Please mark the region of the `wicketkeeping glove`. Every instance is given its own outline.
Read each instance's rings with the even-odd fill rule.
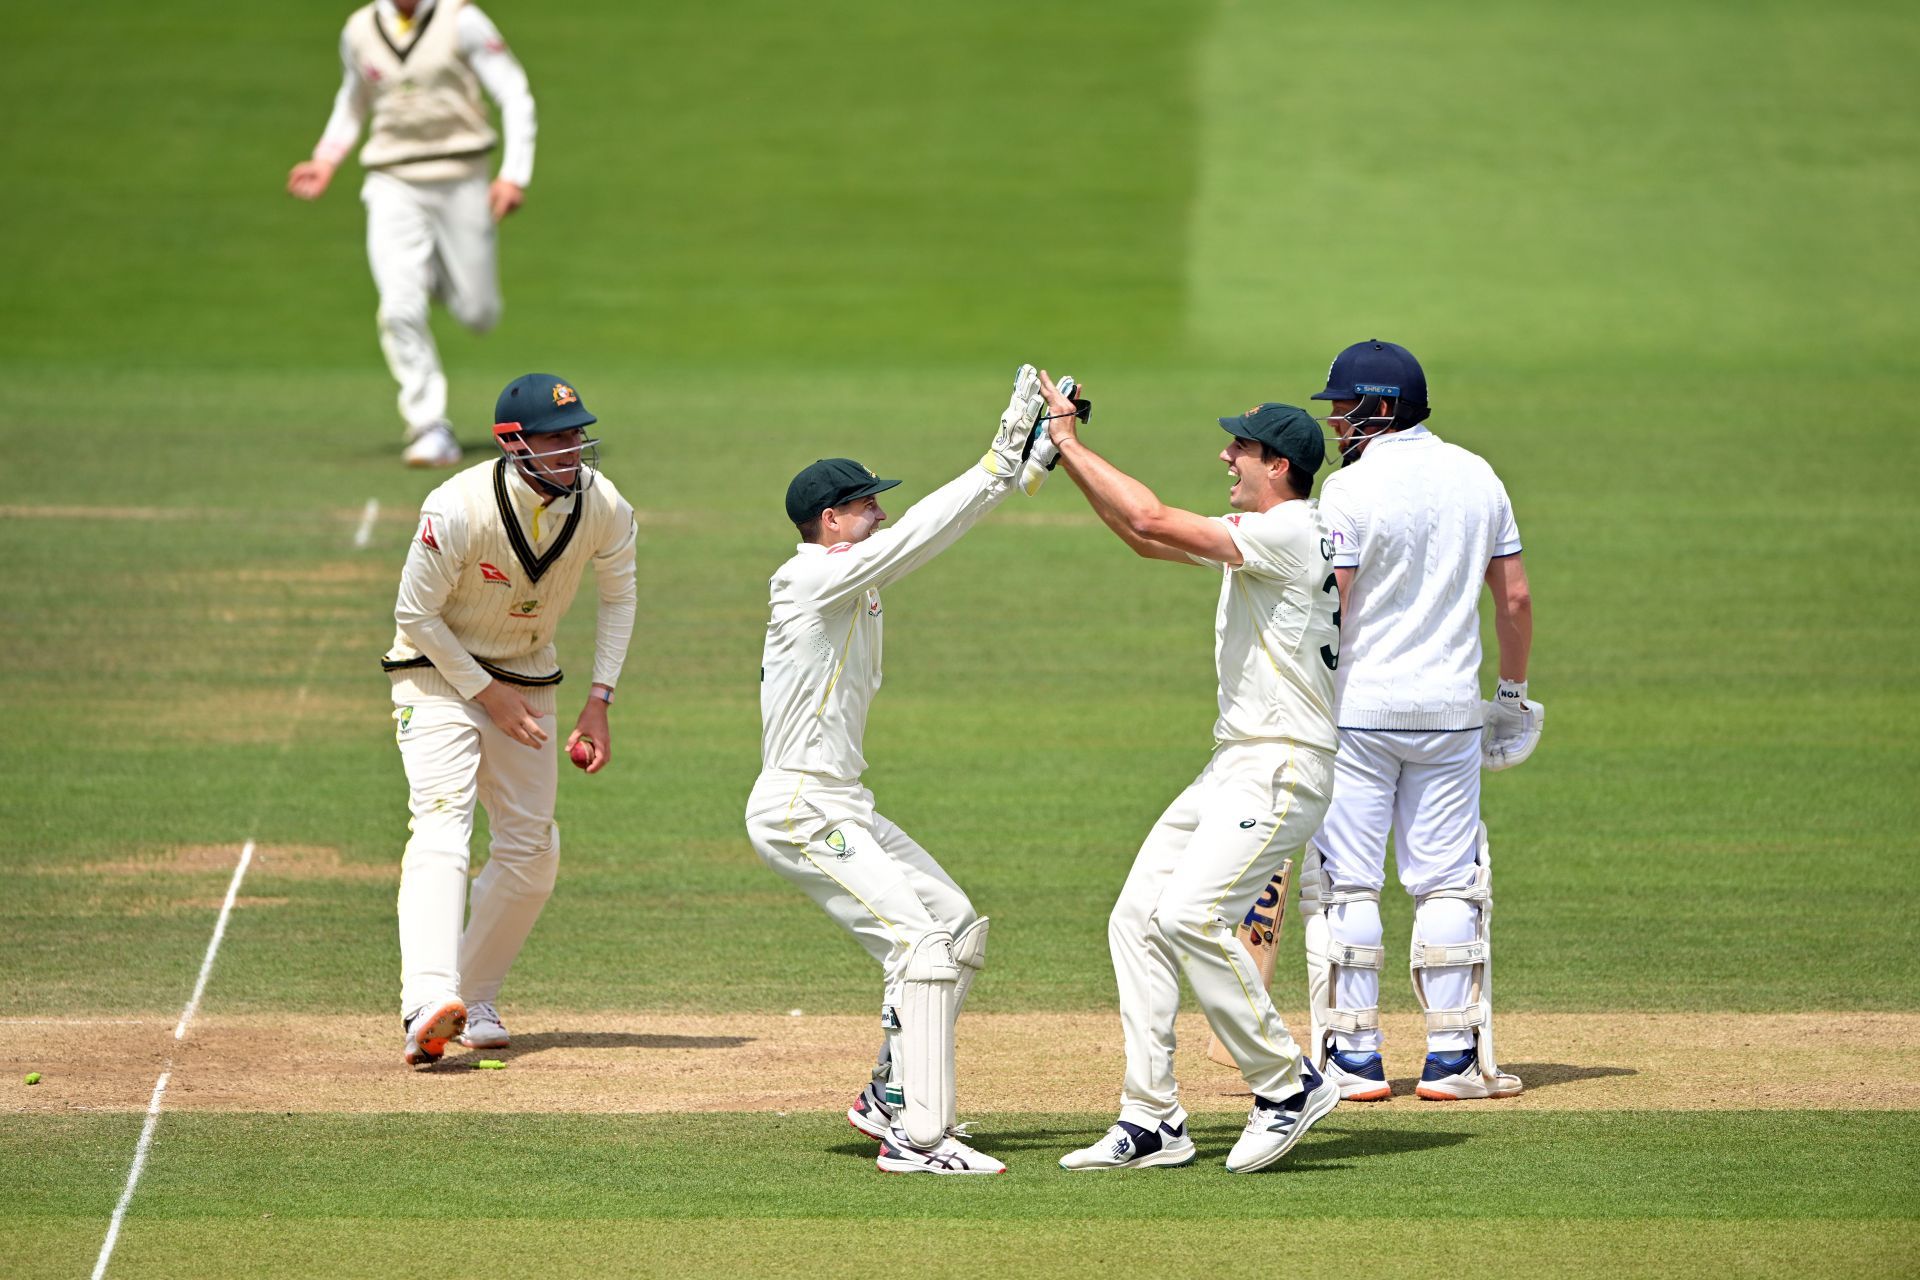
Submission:
[[[1544,705],[1537,701],[1527,701],[1527,683],[1500,680],[1494,701],[1483,704],[1485,711],[1482,735],[1483,768],[1489,771],[1500,771],[1523,763],[1537,747],[1545,720]]]
[[[1044,419],[1036,423],[1029,437],[1027,453],[1021,470],[1020,487],[1027,496],[1033,496],[1057,464],[1060,453],[1048,433],[1047,423]],[[1070,375],[1063,375],[1055,384],[1062,395],[1071,400],[1078,385]]]
[[[1045,403],[1036,367],[1024,363],[1018,370],[1008,407],[1001,417],[999,427],[989,449],[980,462],[990,474],[1011,479],[1018,477],[1035,426],[1044,410]]]

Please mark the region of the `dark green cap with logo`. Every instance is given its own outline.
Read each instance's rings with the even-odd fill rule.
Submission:
[[[1220,425],[1234,436],[1258,441],[1288,461],[1290,465],[1309,484],[1324,462],[1326,453],[1325,439],[1320,424],[1304,409],[1289,404],[1269,402],[1256,406],[1240,416],[1219,418]]]
[[[880,478],[864,465],[847,458],[817,460],[795,476],[789,486],[786,497],[786,513],[796,526],[819,516],[824,510],[879,493],[898,485],[900,481]]]

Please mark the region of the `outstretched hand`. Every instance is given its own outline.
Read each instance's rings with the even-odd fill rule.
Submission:
[[[1042,426],[1057,449],[1065,441],[1077,439],[1077,408],[1071,399],[1056,385],[1047,371],[1043,369],[1039,374],[1041,390],[1046,404],[1046,416]],[[1084,392],[1084,387],[1078,387],[1079,391]]]

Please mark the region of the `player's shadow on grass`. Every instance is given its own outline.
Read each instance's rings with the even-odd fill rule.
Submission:
[[[475,1057],[494,1057],[505,1060],[553,1049],[733,1049],[752,1043],[757,1037],[733,1035],[691,1035],[605,1031],[561,1031],[516,1033],[509,1048],[494,1050],[473,1050]]]
[[[1349,1129],[1340,1127],[1336,1120],[1324,1120],[1314,1126],[1277,1169],[1339,1167],[1346,1160],[1399,1156],[1466,1143],[1475,1136],[1466,1132],[1385,1128]],[[1241,1135],[1243,1121],[1235,1120],[1190,1122],[1190,1129],[1201,1160],[1223,1161]]]
[[[1524,1083],[1527,1092],[1591,1079],[1639,1075],[1638,1069],[1618,1066],[1588,1066],[1560,1063],[1504,1063],[1502,1069],[1518,1076]]]

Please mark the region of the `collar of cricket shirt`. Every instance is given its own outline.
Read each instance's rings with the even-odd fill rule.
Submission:
[[[578,529],[584,508],[577,494],[558,499],[550,506],[541,509],[538,494],[506,457],[496,461],[493,477],[493,486],[497,509],[512,550],[531,581],[536,582],[564,554]],[[528,535],[530,529],[538,538],[543,522],[563,521],[552,544],[544,554],[538,554]]]

